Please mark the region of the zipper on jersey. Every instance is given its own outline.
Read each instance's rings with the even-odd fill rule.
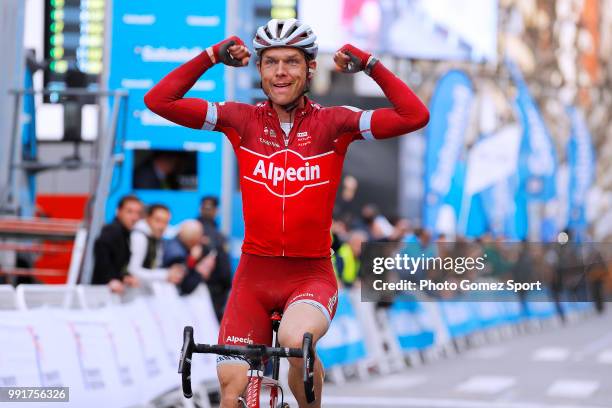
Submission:
[[[282,211],[282,256],[285,256],[285,248],[286,244],[285,239],[285,213],[286,191],[286,177],[284,177],[283,184],[283,188]],[[284,170],[286,174],[287,167],[288,155],[289,135],[287,138],[284,138],[285,144],[285,155]]]
[[[297,130],[302,121],[304,116],[304,112],[302,112],[298,115],[295,115],[292,125],[290,129],[289,133],[285,139],[285,137],[283,129],[280,125],[280,121],[275,112],[274,115],[278,129],[283,136],[282,138],[285,148],[284,150],[285,154],[284,171],[287,172],[288,151],[288,147],[290,142],[293,135]],[[282,233],[281,231],[282,239],[282,255],[280,256],[285,256],[285,249],[286,245],[285,236],[285,214],[286,192],[286,176],[283,181],[282,215]]]

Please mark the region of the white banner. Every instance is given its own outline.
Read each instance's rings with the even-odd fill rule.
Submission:
[[[468,158],[466,184],[466,194],[472,195],[481,191],[505,179],[517,171],[521,136],[521,128],[517,125],[511,125],[503,128],[495,134],[485,138],[478,142],[470,151]]]
[[[80,310],[41,308],[29,311],[0,311],[0,386],[53,386],[70,388],[70,402],[48,406],[106,408],[144,405],[168,391],[180,389],[180,376],[177,372],[182,338],[183,326],[194,326],[195,338],[198,343],[216,344],[219,326],[207,288],[202,286],[189,296],[179,297],[175,286],[167,285],[156,291],[156,296],[139,298],[130,303],[91,310]],[[216,355],[195,354],[194,358],[192,382],[194,386],[202,381],[216,381]]]
[[[180,386],[180,378],[177,372],[177,365],[171,365],[158,327],[145,301],[141,298],[123,306],[123,312],[127,317],[132,330],[136,337],[138,344],[138,352],[134,357],[144,366],[146,383],[144,399],[149,400],[164,393]],[[176,344],[179,349],[181,344]]]

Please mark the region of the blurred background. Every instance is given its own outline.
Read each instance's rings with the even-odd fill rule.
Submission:
[[[0,4],[0,45],[4,53],[0,77],[0,285],[0,304],[21,311],[47,304],[73,309],[131,306],[136,317],[143,306],[159,312],[167,307],[148,297],[177,295],[174,321],[184,321],[188,302],[208,302],[212,320],[201,323],[202,338],[214,342],[240,252],[244,229],[237,169],[230,144],[218,133],[180,128],[145,108],[142,96],[170,70],[234,33],[249,45],[256,28],[272,18],[298,18],[311,25],[319,41],[318,67],[309,97],[322,105],[349,105],[368,110],[390,105],[376,84],[368,76],[335,73],[331,55],[346,42],[371,52],[413,89],[430,109],[430,124],[418,132],[390,140],[350,145],[332,224],[335,272],[347,292],[341,296],[346,313],[330,337],[326,364],[334,374],[329,399],[340,406],[509,407],[612,406],[609,377],[612,343],[604,300],[612,291],[608,243],[612,237],[612,64],[612,0],[172,0],[124,1],[118,0],[3,0]],[[361,243],[391,241],[400,252],[403,245],[419,245],[418,250],[438,253],[438,243],[482,243],[490,245],[521,241],[535,243],[597,243],[598,259],[581,262],[582,285],[590,291],[589,302],[552,302],[546,307],[470,307],[452,311],[422,306],[415,299],[365,306],[358,300]],[[253,60],[248,68],[213,67],[196,84],[188,95],[214,101],[232,100],[254,103],[265,99]],[[2,346],[21,344],[14,328],[24,315],[0,314],[0,329],[15,342],[0,340]],[[110,402],[105,406],[128,406],[152,400],[163,406],[184,403],[161,401],[155,392]],[[173,340],[159,347],[179,348],[180,324],[161,323]],[[0,385],[29,384],[8,369],[0,370]],[[454,331],[450,316],[461,315],[470,329]],[[517,354],[545,364],[534,368],[511,359]],[[513,263],[512,255],[495,246],[497,258]],[[11,360],[14,367],[34,361],[24,354],[23,360]],[[94,395],[79,391],[80,401],[89,403]],[[543,383],[548,376],[559,372],[570,375]],[[498,373],[482,374],[483,367],[498,366]],[[402,390],[415,398],[392,399]],[[427,364],[427,368],[406,372],[406,367]],[[211,362],[204,362],[208,375],[215,377]],[[486,313],[499,317],[494,324],[485,319]],[[562,256],[548,263],[556,271]],[[36,384],[67,383],[37,379]],[[530,370],[526,384],[517,380]],[[170,374],[160,384],[177,381]],[[205,290],[199,300],[186,300]],[[207,404],[204,390],[198,404]],[[373,339],[367,333],[387,333]],[[363,398],[349,399],[361,390]]]

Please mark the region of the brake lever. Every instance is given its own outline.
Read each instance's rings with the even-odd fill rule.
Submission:
[[[305,392],[306,399],[309,404],[315,401],[314,380],[314,367],[315,357],[314,350],[312,344],[312,333],[304,333],[302,352],[304,365],[303,377]]]
[[[194,347],[193,331],[193,327],[189,326],[184,326],[184,333],[183,346],[182,348],[179,362],[178,373],[181,374],[183,395],[187,398],[191,398],[193,395],[191,384],[191,366]]]

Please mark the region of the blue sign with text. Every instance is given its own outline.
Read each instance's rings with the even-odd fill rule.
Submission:
[[[120,140],[115,152],[124,153],[124,161],[116,167],[107,207],[107,219],[112,218],[116,204],[122,195],[134,192],[146,203],[159,202],[169,206],[173,215],[171,222],[175,224],[179,221],[197,216],[200,198],[204,195],[221,196],[222,134],[214,132],[194,130],[178,126],[158,116],[146,108],[143,98],[147,91],[173,69],[197,55],[208,46],[225,39],[226,1],[218,1],[205,3],[188,0],[173,0],[171,7],[166,0],[149,0],[145,1],[122,1],[113,3],[110,66],[108,88],[113,89],[125,89],[129,93],[127,105],[121,115]],[[225,100],[224,71],[222,66],[215,66],[194,84],[186,96],[215,101]],[[144,183],[165,171],[164,166],[176,171],[172,178],[159,183]],[[154,158],[166,157],[164,165],[159,165]],[[137,179],[142,176],[146,181]]]

